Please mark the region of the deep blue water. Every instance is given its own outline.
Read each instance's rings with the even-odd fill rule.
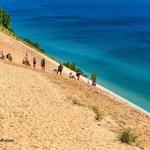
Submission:
[[[12,26],[19,35],[25,38],[29,38],[38,43],[46,50],[47,54],[51,55],[62,61],[73,61],[89,75],[93,72],[97,73],[99,83],[109,89],[113,91],[137,105],[150,112],[150,8],[150,1],[146,0],[78,0],[54,0],[56,1],[48,0],[28,0],[24,1],[16,0],[0,0],[0,6],[6,9],[12,15]]]

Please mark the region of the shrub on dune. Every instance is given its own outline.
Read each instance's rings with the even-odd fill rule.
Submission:
[[[132,144],[130,143],[135,143],[138,137],[139,136],[137,136],[129,130],[128,129],[124,129],[126,130],[123,130],[119,137],[119,140],[123,143]]]
[[[97,106],[90,106],[90,107],[95,114],[96,114],[95,119],[99,121],[101,118],[102,120],[102,114],[99,110]]]
[[[71,102],[75,105],[81,106],[84,107],[84,105],[79,102],[75,100],[74,100]]]

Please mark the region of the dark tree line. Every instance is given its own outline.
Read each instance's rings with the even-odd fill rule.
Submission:
[[[9,15],[4,9],[0,8],[0,26],[7,28],[5,29],[10,29],[10,25],[11,19]]]
[[[42,52],[45,52],[43,48],[41,48],[41,47],[38,43],[34,42],[30,41],[32,40],[26,39],[22,39],[22,40],[30,45],[35,48],[36,48]]]
[[[0,8],[0,26],[4,27],[6,29],[13,35],[17,37],[21,40],[25,42],[31,46],[36,48],[40,50],[42,52],[44,52],[44,48],[43,50],[38,43],[35,43],[30,40],[26,39],[22,39],[22,38],[17,36],[15,32],[11,27],[10,22],[11,24],[11,17],[10,16],[4,9]]]

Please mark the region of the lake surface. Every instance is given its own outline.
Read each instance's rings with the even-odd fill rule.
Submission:
[[[90,76],[91,73],[95,72],[97,73],[98,83],[146,110],[150,112],[150,8],[150,2],[147,0],[83,0],[60,0],[54,0],[56,1],[46,0],[41,1],[39,0],[28,0],[24,1],[16,0],[0,0],[0,6],[7,10],[12,17],[12,26],[16,33],[22,37],[30,39],[38,43],[45,49],[46,53],[54,57],[63,62],[71,61],[75,63]]]

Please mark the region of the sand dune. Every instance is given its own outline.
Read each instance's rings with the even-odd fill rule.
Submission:
[[[125,145],[120,143],[116,141],[117,134],[102,126],[98,126],[98,122],[94,120],[95,115],[92,111],[87,108],[82,107],[73,105],[68,97],[63,93],[62,89],[57,86],[45,77],[39,71],[38,73],[32,70],[11,65],[0,62],[0,82],[1,86],[0,88],[1,94],[0,99],[1,103],[0,108],[0,123],[1,127],[0,128],[1,138],[6,138],[14,139],[14,143],[0,144],[0,148],[15,149],[13,150],[20,149],[63,149],[67,150],[88,149],[135,149],[130,146]]]
[[[106,150],[136,150],[141,149],[150,150],[150,117],[144,113],[128,105],[118,101],[116,101],[101,90],[90,86],[82,81],[78,82],[75,80],[69,80],[65,74],[61,77],[57,76],[53,70],[56,66],[57,63],[47,60],[47,68],[46,72],[42,72],[39,65],[34,69],[21,65],[22,59],[26,52],[29,52],[30,61],[34,55],[39,61],[42,57],[30,48],[3,33],[0,33],[0,50],[12,53],[15,62],[11,63],[0,61],[0,136],[1,139],[12,139],[15,141],[6,143],[2,142],[0,144],[0,149],[5,150],[32,150],[36,149],[41,150]],[[139,136],[138,143],[131,145],[123,144],[118,141],[118,136],[123,128],[130,128]],[[102,119],[98,121],[95,120],[95,113],[88,107],[97,106],[102,115]],[[75,105],[71,102],[75,100],[84,105],[83,106]]]

